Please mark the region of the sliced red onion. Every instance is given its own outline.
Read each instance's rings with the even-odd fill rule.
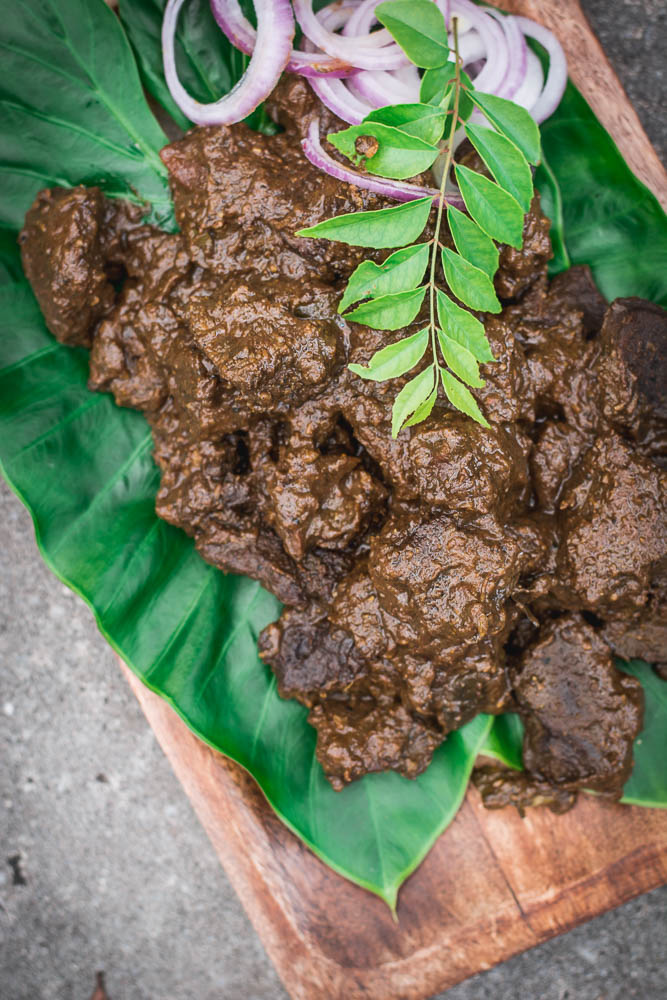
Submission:
[[[542,91],[544,84],[544,75],[540,61],[534,52],[529,49],[527,52],[527,59],[526,74],[520,87],[514,95],[512,99],[515,103],[523,107],[529,111],[534,107]]]
[[[501,13],[495,10],[488,9],[488,14],[499,22],[505,34],[510,58],[507,72],[501,85],[496,92],[497,96],[512,100],[514,95],[522,84],[526,74],[527,60],[527,47],[525,38],[515,18]]]
[[[356,36],[369,35],[373,24],[376,20],[374,12],[376,7],[382,0],[361,0],[354,13],[345,26],[342,33],[347,36]]]
[[[254,51],[257,34],[255,29],[245,16],[237,0],[210,0],[212,13],[220,28],[236,48],[248,55]],[[346,77],[357,71],[349,62],[330,56],[323,52],[307,53],[292,48],[290,59],[286,67],[287,71],[306,76],[325,76]]]
[[[549,56],[549,66],[544,87],[536,103],[530,110],[532,116],[539,124],[555,111],[561,101],[567,82],[567,63],[562,47],[552,32],[528,18],[520,17],[514,18],[523,34],[536,40],[547,52]]]
[[[464,67],[481,60],[486,59],[487,49],[479,33],[476,29],[472,29],[459,40],[459,53]],[[452,62],[454,57],[451,55]]]
[[[320,120],[316,118],[310,122],[307,136],[302,142],[303,153],[311,163],[331,176],[345,183],[349,183],[400,202],[405,202],[427,196],[433,197],[437,204],[439,193],[438,189],[425,187],[400,181],[387,180],[370,175],[358,173],[335,160],[325,152],[321,145],[319,134]],[[446,199],[457,207],[463,207],[463,202],[459,195],[453,194]]]
[[[411,87],[402,82],[390,72],[382,71],[362,71],[348,81],[348,88],[351,92],[374,108],[384,107],[390,104],[403,103],[413,103],[419,100],[419,85]]]
[[[476,88],[485,92],[497,94],[504,81],[510,67],[510,55],[505,34],[499,24],[482,8],[477,7],[469,0],[451,0],[451,17],[462,16],[477,30],[484,46],[486,62],[475,81]]]
[[[216,102],[203,104],[191,97],[183,87],[178,77],[175,60],[174,42],[178,16],[185,0],[168,0],[162,26],[162,44],[165,78],[173,99],[188,118],[199,125],[214,125],[235,123],[245,118],[263,102],[273,90],[290,57],[295,25],[289,0],[255,0],[258,25],[255,49],[245,73],[229,93]]]
[[[352,125],[359,124],[374,107],[360,99],[340,80],[322,77],[310,77],[309,82],[315,93],[326,107],[342,120]],[[350,0],[346,3],[338,3],[323,8],[317,15],[319,21],[329,30],[333,31],[347,24],[359,5],[358,0]],[[316,47],[305,36],[302,42],[304,52],[311,52]]]
[[[360,124],[367,115],[376,107],[360,99],[343,80],[324,77],[311,77],[309,82],[313,90],[325,106],[340,119],[352,125]]]
[[[365,36],[363,38],[342,36],[326,29],[312,10],[312,0],[293,0],[294,12],[304,34],[310,41],[332,57],[348,61],[360,69],[381,70],[395,69],[408,63],[407,58],[398,45],[392,41],[391,35],[384,29]]]

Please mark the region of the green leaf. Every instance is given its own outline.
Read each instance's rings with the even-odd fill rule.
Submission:
[[[416,289],[385,295],[367,302],[346,314],[346,319],[357,323],[361,323],[379,330],[395,330],[407,327],[417,316],[421,308],[427,290],[424,286]]]
[[[17,241],[16,233],[10,230],[0,229],[0,286],[6,284],[24,280],[21,262],[19,247]]]
[[[634,764],[632,773],[624,788],[622,802],[630,804],[667,808],[667,772],[665,751],[667,743],[667,683],[658,677],[649,664],[640,660],[625,661],[619,659],[615,662],[619,669],[636,677],[643,686],[645,699],[644,727],[635,741],[633,754]]]
[[[298,231],[297,236],[313,238],[323,238],[357,246],[380,249],[392,247],[401,247],[414,242],[422,232],[426,224],[432,205],[432,198],[426,197],[390,208],[365,212],[349,213],[326,220],[312,227]]]
[[[473,90],[470,94],[473,101],[491,123],[520,149],[528,162],[535,165],[540,161],[540,131],[535,121],[526,110],[509,100]]]
[[[424,404],[433,391],[437,384],[437,380],[435,365],[431,364],[403,387],[398,394],[394,402],[392,410],[392,437],[395,439],[407,420]]]
[[[438,392],[438,385],[436,380],[435,387],[430,395],[415,411],[413,415],[403,425],[403,429],[413,426],[425,421],[432,411],[436,401]]]
[[[523,242],[523,228],[524,212],[514,197],[503,190],[496,183],[464,166],[456,164],[455,173],[465,205],[469,213],[487,235],[496,240],[520,248]]]
[[[410,178],[428,169],[439,155],[439,149],[414,135],[396,128],[377,122],[367,122],[327,135],[328,141],[344,155],[356,164],[363,163],[367,172],[380,176],[398,179]],[[367,137],[375,139],[377,143],[377,150],[373,155],[367,156],[357,151],[357,141]]]
[[[407,104],[390,105],[373,111],[363,120],[367,122],[378,122],[397,128],[430,144],[437,144],[442,137],[446,119],[445,110],[425,104],[413,103]]]
[[[432,68],[444,65],[449,59],[449,50],[446,26],[443,15],[437,6],[429,0],[390,0],[375,7],[375,16],[387,28],[413,64],[423,68]]]
[[[472,219],[449,203],[447,210],[447,219],[452,236],[457,249],[462,256],[473,265],[486,273],[492,281],[498,267],[499,257],[498,250],[493,242],[479,227]]]
[[[338,313],[343,313],[350,305],[362,299],[410,290],[417,287],[423,279],[428,264],[430,249],[429,244],[418,244],[395,251],[380,265],[370,260],[364,261],[352,273],[338,308]]]
[[[485,381],[480,377],[478,363],[470,351],[441,330],[438,330],[438,339],[447,366],[463,381],[470,386],[478,388],[485,386]]]
[[[350,371],[364,379],[380,382],[403,375],[414,367],[422,358],[426,350],[429,340],[429,327],[377,351],[372,357],[367,367],[356,364],[349,364]]]
[[[518,714],[510,713],[495,717],[482,750],[481,754],[492,757],[518,771],[523,768],[522,757],[522,748],[524,732],[523,722]]]
[[[540,206],[542,211],[551,220],[550,234],[553,256],[548,266],[551,276],[571,267],[571,262],[564,237],[562,196],[558,182],[547,160],[543,149],[541,164],[537,168],[535,174],[535,185],[540,193]]]
[[[175,225],[166,169],[157,155],[167,139],[146,105],[132,52],[117,17],[102,0],[20,0],[1,21],[0,36],[3,72],[0,100],[0,224],[17,229],[37,192],[45,186],[99,185],[108,195],[151,204],[151,220],[172,229]]]
[[[499,313],[502,307],[496,296],[492,281],[486,273],[473,265],[449,248],[443,247],[442,252],[443,266],[447,282],[452,292],[460,301],[474,309],[486,312]]]
[[[541,126],[546,161],[551,171],[551,178],[541,164],[536,174],[536,183],[552,220],[552,240],[555,232],[564,243],[572,265],[588,264],[601,291],[609,301],[620,296],[640,296],[667,307],[667,218],[656,198],[628,167],[611,137],[597,121],[591,109],[573,85],[568,84],[559,109]],[[550,270],[554,274],[568,266],[562,254]],[[553,191],[561,192],[555,201]]]
[[[254,774],[270,804],[285,823],[332,868],[394,905],[399,885],[413,871],[460,806],[475,756],[489,731],[490,717],[482,716],[448,738],[425,773],[412,782],[394,773],[371,775],[337,793],[329,786],[315,757],[316,732],[307,722],[307,709],[278,697],[274,676],[257,656],[258,631],[280,614],[280,604],[254,581],[220,572],[203,561],[185,534],[156,517],[154,506],[160,474],[151,457],[152,441],[149,426],[139,413],[116,407],[109,396],[89,392],[87,352],[58,344],[46,330],[30,288],[25,282],[0,289],[0,468],[31,511],[40,548],[48,566],[92,607],[102,633],[144,683],[168,701],[198,736]]]
[[[447,87],[451,84],[455,77],[455,63],[450,61],[438,67],[426,70],[421,79],[420,92],[420,101],[426,104],[439,105],[443,100]]]
[[[502,134],[491,129],[468,123],[465,127],[466,134],[499,185],[515,198],[525,212],[529,211],[533,195],[533,183],[531,169],[522,152],[508,139]]]
[[[495,361],[483,324],[469,312],[462,308],[438,288],[436,289],[438,318],[441,326],[447,333],[449,337],[468,349],[478,361],[483,363]]]
[[[445,369],[441,367],[440,373],[444,390],[450,402],[455,408],[464,413],[483,426],[487,428],[490,426],[481,412],[472,394],[467,388]]]

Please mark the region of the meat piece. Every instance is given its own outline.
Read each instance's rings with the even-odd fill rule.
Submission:
[[[391,437],[391,415],[393,401],[401,386],[401,380],[381,383],[349,380],[349,375],[341,394],[343,415],[350,425],[356,438],[378,466],[384,481],[393,488],[396,498],[402,502],[421,501],[430,507],[439,506],[452,510],[480,513],[488,511],[497,506],[499,492],[506,508],[525,496],[528,484],[527,454],[531,443],[521,434],[497,423],[487,430],[443,403],[436,406],[428,421],[401,432],[397,440]]]
[[[546,512],[553,513],[557,509],[562,492],[570,478],[582,453],[589,444],[589,439],[577,428],[563,421],[545,421],[530,455],[530,466],[533,484],[538,504]]]
[[[597,334],[601,329],[607,307],[607,303],[595,284],[589,266],[575,266],[556,276],[551,283],[549,291],[550,302],[555,303],[560,302],[564,311],[574,308],[581,312],[584,333],[588,336]]]
[[[490,315],[485,317],[485,330],[495,361],[481,366],[480,373],[486,383],[485,387],[475,390],[475,395],[487,419],[493,424],[521,420],[533,420],[535,407],[534,388],[526,361],[525,352],[512,327],[502,315],[496,316]]]
[[[400,641],[428,650],[433,643],[450,645],[473,642],[501,631],[507,622],[506,601],[518,579],[520,568],[518,544],[491,515],[461,524],[446,516],[423,520],[410,514],[394,515],[371,541],[369,563],[370,576],[376,588],[382,609],[401,623]]]
[[[442,735],[437,728],[417,719],[399,702],[390,709],[371,703],[361,703],[352,708],[343,701],[331,698],[315,706],[309,716],[309,721],[318,731],[316,755],[334,788],[339,790],[346,784],[367,773],[394,770],[409,778],[414,778],[429,765],[434,750],[442,740]]]
[[[583,458],[567,486],[560,502],[562,521],[562,541],[558,556],[558,586],[555,592],[566,605],[585,608],[603,617],[615,617],[631,615],[645,606],[651,584],[667,557],[667,473],[661,471],[649,460],[636,453],[626,442],[613,434],[599,439]]]
[[[508,708],[509,684],[504,668],[504,657],[501,644],[497,639],[487,639],[482,642],[442,649],[439,656],[428,660],[405,653],[399,662],[404,700],[418,715],[436,720],[443,734],[459,728],[480,712],[498,714]]]
[[[638,680],[615,669],[610,649],[592,628],[577,616],[567,616],[552,623],[543,630],[537,643],[527,651],[513,679],[513,689],[525,726],[523,761],[527,770],[540,781],[568,789],[587,788],[617,799],[631,772],[633,743],[641,728],[643,717],[643,690]]]
[[[64,343],[90,346],[94,324],[112,308],[116,294],[105,273],[100,231],[105,217],[105,200],[99,189],[78,187],[73,189],[57,188],[40,191],[26,217],[24,227],[19,236],[24,271],[32,286],[48,326],[56,338]]]
[[[363,467],[359,459],[345,454],[323,455],[309,444],[301,443],[284,449],[277,463],[269,468],[265,482],[269,500],[266,511],[267,519],[281,538],[287,552],[296,560],[301,560],[306,551],[316,546],[327,548],[344,548],[364,533],[374,515],[386,498],[386,490]]]
[[[602,631],[604,639],[618,656],[627,659],[639,658],[654,664],[667,664],[667,574],[663,572],[651,588],[646,605],[639,613],[627,619],[612,620],[604,624]]]
[[[522,345],[526,356],[526,377],[531,384],[537,416],[565,420],[590,439],[596,431],[598,422],[596,363],[600,350],[596,341],[587,339],[584,326],[584,310],[577,308],[576,303],[566,299],[558,288],[539,281],[519,303],[504,310],[502,318],[511,325]]]
[[[553,255],[550,240],[550,220],[541,212],[539,196],[536,192],[529,212],[525,215],[522,247],[518,249],[505,245],[500,249],[499,267],[494,280],[496,291],[500,299],[515,299],[529,288],[539,276],[546,273],[546,265]]]
[[[477,767],[473,770],[472,780],[480,794],[485,807],[489,809],[500,809],[510,805],[515,807],[523,818],[527,807],[546,806],[554,813],[561,814],[573,807],[577,798],[577,792],[552,785],[545,781],[536,778],[528,771],[518,771],[488,764]]]
[[[656,305],[639,299],[617,299],[606,313],[601,335],[601,351],[598,369],[602,412],[607,421],[622,434],[637,441],[649,455],[662,464],[667,463],[667,312]]]
[[[309,707],[333,692],[343,693],[364,670],[364,664],[355,647],[354,641],[347,631],[331,627],[323,609],[317,605],[311,604],[304,608],[285,611],[278,622],[267,627],[260,636],[259,649],[261,658],[270,664],[277,678],[279,692],[282,697],[295,698]]]
[[[333,216],[360,210],[383,208],[386,201],[352,185],[343,185],[307,162],[295,137],[289,133],[268,137],[239,124],[232,127],[197,128],[161,151],[161,156],[169,171],[177,219],[194,261],[221,274],[250,273],[267,278],[280,274],[298,281],[341,282],[369,252],[328,241],[296,237],[296,232]]]
[[[236,412],[239,420],[247,422],[249,414],[287,413],[324,387],[342,363],[344,322],[336,315],[334,297],[322,289],[307,287],[283,279],[279,281],[236,281],[220,286],[217,291],[199,290],[190,297],[187,308],[189,328],[195,343],[226,388],[229,408]]]

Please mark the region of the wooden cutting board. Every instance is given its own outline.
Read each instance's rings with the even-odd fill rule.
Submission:
[[[290,995],[297,1000],[421,1000],[667,881],[667,812],[611,805],[584,796],[572,812],[557,818],[544,809],[532,810],[523,821],[513,809],[486,812],[471,788],[459,814],[400,892],[397,924],[382,901],[332,872],[280,823],[247,773],[200,742],[170,708],[124,668],[129,682],[213,844],[230,879]],[[667,206],[667,176],[633,109],[575,0],[503,0],[502,8],[529,16],[554,29],[566,49],[571,75],[617,143],[629,164]]]

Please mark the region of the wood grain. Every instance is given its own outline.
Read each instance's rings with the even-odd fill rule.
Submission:
[[[332,872],[281,824],[246,771],[198,741],[171,709],[123,667],[133,690],[194,807],[287,990],[297,1000],[421,1000],[667,881],[667,812],[615,806],[584,796],[573,811],[559,818],[544,810],[534,810],[522,821],[513,809],[486,812],[472,788],[455,820],[400,892],[397,924],[381,901]],[[620,84],[589,27],[576,0],[505,0],[498,6],[534,18],[553,29],[565,47],[572,78],[614,138],[630,166],[667,207],[667,176]]]
[[[532,810],[523,821],[512,808],[493,813],[484,809],[472,788],[455,820],[400,891],[397,924],[384,903],[331,871],[279,822],[249,774],[199,741],[167,705],[124,668],[130,683],[160,743],[190,799],[288,992],[296,1000],[420,1000],[667,881],[667,812],[607,804],[584,797],[573,811],[557,818],[545,810]]]

